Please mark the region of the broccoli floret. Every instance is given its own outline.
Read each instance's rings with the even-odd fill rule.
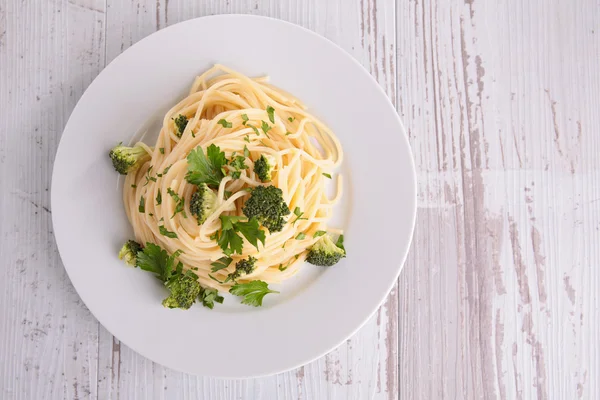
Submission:
[[[242,210],[245,216],[249,218],[255,218],[272,233],[281,231],[286,221],[284,217],[290,214],[288,206],[283,199],[283,193],[281,189],[271,185],[272,186],[259,186],[252,190],[251,196],[246,202]]]
[[[151,158],[151,157],[143,147],[137,145],[133,147],[129,147],[119,144],[110,151],[109,155],[116,171],[123,175],[133,172],[140,168],[143,164]]]
[[[137,255],[138,251],[142,250],[142,246],[134,240],[128,240],[122,247],[118,255],[119,259],[124,260],[127,265],[134,266],[136,265]]]
[[[246,275],[252,273],[255,269],[255,264],[257,259],[251,256],[249,256],[247,260],[243,259],[236,263],[235,267],[235,271],[229,274],[228,275],[225,281],[226,282],[232,281],[236,281],[241,275]]]
[[[276,164],[276,161],[274,157],[269,155],[261,155],[259,159],[255,161],[254,166],[254,171],[262,182],[266,182],[271,181],[272,177],[272,173],[273,169]]]
[[[210,215],[214,213],[218,206],[218,201],[216,193],[209,188],[206,183],[198,184],[198,189],[192,196],[190,202],[190,211],[197,219],[199,225],[203,224]],[[231,203],[224,211],[231,211],[235,210],[235,204]]]
[[[186,127],[188,122],[188,118],[185,116],[181,114],[180,114],[174,119],[174,123],[176,127],[177,128],[175,132],[178,137],[181,138],[184,131]]]
[[[340,261],[340,259],[346,256],[346,252],[343,246],[343,238],[341,235],[337,244],[333,242],[329,236],[325,235],[320,238],[312,247],[309,252],[306,261],[314,265],[323,266],[331,266]]]
[[[171,293],[168,297],[163,300],[162,305],[169,308],[174,308],[189,309],[201,293],[202,289],[196,277],[191,271],[187,273],[179,273],[172,276],[165,284]]]

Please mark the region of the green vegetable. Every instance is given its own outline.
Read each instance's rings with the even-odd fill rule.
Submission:
[[[190,152],[187,158],[188,164],[188,171],[185,178],[189,183],[197,185],[204,183],[210,186],[217,187],[224,176],[223,167],[227,162],[224,151],[223,153],[218,146],[211,144],[207,149],[207,153],[206,157],[200,146]]]
[[[139,169],[144,163],[148,161],[151,157],[142,146],[137,145],[133,147],[129,147],[119,144],[109,151],[109,156],[116,171],[123,175],[133,172]]]
[[[249,255],[248,259],[243,259],[236,263],[235,267],[235,271],[229,274],[224,282],[235,281],[242,275],[246,275],[252,273],[255,269],[255,264],[257,259]]]
[[[203,224],[209,216],[215,212],[219,205],[216,193],[211,190],[206,183],[198,184],[198,189],[192,196],[190,200],[190,213],[195,216],[199,225]],[[235,210],[235,204],[232,204],[223,211],[231,211]]]
[[[222,257],[218,260],[210,264],[214,267],[211,270],[211,272],[216,272],[222,269],[224,269],[228,267],[231,263],[232,262],[232,258],[226,256]]]
[[[185,115],[179,114],[174,120],[175,125],[177,129],[175,133],[180,139],[188,123],[188,119]]]
[[[283,198],[283,192],[279,188],[272,186],[259,186],[253,189],[251,193],[251,197],[246,201],[242,210],[249,219],[256,218],[258,222],[267,228],[270,233],[281,231],[286,221],[285,217],[291,213]]]
[[[296,119],[293,117],[288,117],[288,121],[291,122],[292,122]]]
[[[255,307],[262,306],[262,301],[265,296],[270,293],[279,293],[278,291],[274,291],[269,289],[267,283],[263,281],[257,280],[246,283],[240,284],[236,284],[232,286],[229,292],[234,295],[243,297],[242,304],[246,304]]]
[[[262,154],[259,159],[255,161],[254,166],[254,171],[258,177],[262,182],[269,182],[272,178],[272,173],[274,168],[276,164],[276,158],[270,155],[266,155]]]
[[[269,119],[271,123],[275,123],[274,116],[274,111],[275,111],[273,107],[269,106],[267,106],[266,109]]]
[[[241,118],[243,122],[241,123],[244,125],[246,125],[246,123],[249,119],[247,115],[247,114],[243,113],[245,114],[241,114]]]
[[[137,242],[133,240],[128,240],[122,247],[118,254],[119,259],[124,260],[127,265],[136,266],[137,254],[141,249],[142,251],[142,246]]]
[[[322,236],[326,234],[326,231],[324,231],[320,230],[320,231],[315,232],[313,236],[315,238]]]
[[[175,266],[175,259],[181,254],[181,250],[170,255],[158,245],[148,242],[144,248],[137,253],[136,266],[143,270],[154,273],[165,285],[170,292],[169,296],[162,301],[163,306],[170,308],[174,308],[189,309],[194,302],[199,298],[203,305],[212,309],[214,306],[214,302],[222,303],[223,299],[215,289],[203,288],[198,281],[196,275],[191,271],[183,271],[183,265],[180,261]]]
[[[216,238],[219,245],[225,254],[225,255],[229,256],[234,253],[242,254],[243,242],[242,237],[237,233],[241,233],[246,239],[250,243],[258,249],[258,240],[264,245],[265,241],[265,233],[259,227],[259,222],[255,219],[251,219],[247,221],[243,221],[244,218],[239,216],[227,216],[221,215],[220,217],[222,225],[220,236],[218,233]]]
[[[181,212],[184,218],[188,218],[184,210],[184,198],[180,197],[177,193],[170,188],[166,188],[168,193],[172,198],[176,205],[175,208],[174,213],[171,217],[171,220],[176,214]]]
[[[322,236],[312,247],[307,256],[306,261],[314,265],[323,266],[331,266],[340,261],[340,259],[346,256],[346,252],[343,246],[343,236],[341,235],[337,243],[334,243],[329,236]]]
[[[161,205],[162,201],[162,196],[161,191],[159,188],[158,191],[156,198],[156,201],[157,205]]]
[[[214,306],[214,302],[223,303],[224,298],[217,293],[219,293],[216,289],[208,288],[203,288],[199,296],[199,299],[202,304],[212,310]]]
[[[142,197],[140,197],[140,202],[138,207],[138,211],[141,213],[145,213],[145,199],[142,195]]]
[[[225,128],[232,128],[232,123],[224,119],[220,119],[217,123],[221,125]]]
[[[268,135],[268,131],[271,130],[271,126],[270,126],[264,121],[260,121],[262,122],[261,127],[261,128],[267,137],[269,137]]]
[[[332,179],[332,176],[331,175],[327,173],[323,173],[322,175],[330,179]]]
[[[176,238],[178,237],[176,233],[171,231],[168,231],[163,225],[159,225],[159,230],[160,234],[170,238]]]
[[[300,232],[295,239],[297,240],[301,240],[305,239],[306,235],[302,232]]]
[[[178,308],[186,310],[191,307],[203,290],[199,283],[195,274],[189,270],[184,274],[179,266],[175,273],[165,283],[165,285],[170,292],[169,296],[163,300],[162,305],[168,308]]]
[[[250,124],[246,124],[246,126],[249,126],[254,131],[256,135],[260,135],[260,133],[256,127]]]
[[[169,256],[169,254],[159,246],[153,243],[147,242],[145,247],[137,253],[136,266],[143,270],[154,273],[164,282],[168,280],[173,272],[174,268],[173,267],[175,259],[181,254],[181,251],[176,251],[173,255]]]

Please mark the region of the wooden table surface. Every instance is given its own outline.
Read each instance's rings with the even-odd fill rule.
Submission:
[[[462,1],[422,0],[263,0],[0,0],[0,399],[454,399],[600,399],[600,3],[596,0]],[[121,344],[98,323],[78,297],[62,266],[53,236],[49,191],[54,157],[65,123],[84,90],[111,60],[142,38],[166,26],[195,17],[222,13],[246,13],[276,17],[307,27],[340,45],[368,69],[393,101],[407,128],[418,172],[418,213],[413,245],[397,285],[383,306],[356,335],[326,356],[299,369],[266,378],[247,380],[218,380],[181,374],[153,363]]]

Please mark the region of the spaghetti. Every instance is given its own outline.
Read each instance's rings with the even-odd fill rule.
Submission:
[[[228,274],[234,271],[234,263],[250,256],[256,258],[256,267],[252,273],[240,277],[241,281],[261,280],[270,283],[280,282],[295,274],[306,258],[307,253],[322,231],[342,233],[326,226],[342,193],[342,178],[337,175],[335,196],[331,199],[326,194],[327,178],[342,163],[343,152],[338,140],[328,127],[312,115],[298,99],[267,83],[267,78],[249,78],[219,64],[195,79],[188,95],[166,113],[160,133],[154,147],[138,143],[152,157],[137,170],[128,174],[124,181],[123,199],[127,215],[138,241],[156,243],[169,252],[184,251],[178,257],[186,270],[193,270],[202,285],[226,292],[232,283],[223,283]],[[223,250],[214,239],[221,226],[220,215],[243,215],[242,208],[250,196],[249,189],[265,184],[254,174],[253,165],[263,155],[271,156],[276,162],[269,184],[280,188],[291,213],[281,231],[267,233],[265,243],[256,247],[244,240],[242,254],[232,254],[233,262],[226,268],[211,273],[211,264],[223,257]],[[189,204],[196,187],[186,181],[189,153],[200,146],[204,151],[214,143],[228,158],[243,154],[248,168],[239,170],[237,178],[231,165],[224,166],[225,176],[216,189],[218,208],[200,225],[191,214]],[[180,134],[176,121],[182,115],[188,123]],[[166,236],[165,231],[176,234]]]

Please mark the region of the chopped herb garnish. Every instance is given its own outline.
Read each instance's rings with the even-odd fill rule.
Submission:
[[[273,107],[269,106],[267,106],[266,110],[270,121],[272,122],[270,123],[275,123],[274,116],[274,111],[275,111]]]
[[[244,125],[246,125],[246,123],[249,119],[247,115],[247,114],[243,113],[245,114],[241,114],[241,118],[243,122],[241,123]]]
[[[248,126],[254,131],[256,135],[260,135],[260,133],[256,127],[250,124],[245,125]]]
[[[160,234],[170,238],[176,238],[178,237],[176,233],[174,232],[168,231],[163,225],[159,225],[159,230]]]
[[[222,269],[226,268],[231,264],[232,260],[232,258],[226,256],[222,257],[218,260],[210,264],[214,267],[210,269],[212,273],[216,272]]]
[[[222,304],[224,300],[224,298],[218,294],[220,293],[216,289],[210,288],[202,288],[201,292],[199,296],[199,300],[204,306],[210,308],[208,309],[213,309],[215,302]]]
[[[159,148],[160,153],[163,154],[165,153],[165,149],[161,147],[162,148]]]
[[[341,249],[345,251],[345,249],[343,244],[344,240],[344,235],[340,235],[338,238],[337,243],[336,241],[336,246]]]
[[[137,185],[133,184],[132,183],[131,188],[137,188]]]
[[[315,238],[322,236],[326,234],[326,231],[324,231],[320,230],[320,231],[315,232],[313,236]]]
[[[142,197],[140,197],[140,201],[139,205],[138,210],[140,213],[145,213],[145,199],[142,195]]]
[[[149,177],[149,181],[150,180],[154,182],[157,182],[157,178],[155,177]]]
[[[210,278],[215,281],[221,284],[225,283],[224,282],[219,280],[210,274],[208,274],[209,278]]]
[[[156,201],[157,205],[161,205],[162,201],[162,196],[161,191],[159,188],[158,191],[156,198]]]
[[[216,238],[219,245],[225,254],[225,255],[229,256],[234,253],[242,254],[243,240],[241,236],[237,233],[241,233],[252,245],[258,249],[258,240],[264,245],[265,241],[265,232],[259,228],[259,222],[254,218],[247,221],[242,221],[246,217],[234,216],[229,216],[221,215],[220,217],[222,225],[221,232]]]
[[[232,194],[232,192],[227,190],[226,191],[225,189],[224,194],[225,199],[228,199]]]
[[[206,156],[200,146],[190,152],[187,158],[188,164],[188,171],[185,178],[190,184],[198,185],[205,183],[210,186],[217,187],[225,175],[222,170],[223,166],[227,164],[225,153],[221,151],[219,147],[213,144],[212,144],[207,148],[207,152]]]
[[[323,173],[323,176],[328,177],[326,178],[332,179],[332,176],[331,175],[327,173]]]
[[[257,280],[242,284],[236,284],[232,286],[229,292],[234,295],[243,297],[242,304],[246,304],[248,305],[257,307],[262,305],[263,298],[270,293],[279,293],[278,291],[274,291],[269,289],[267,283],[263,281]]]
[[[262,122],[261,127],[262,131],[264,132],[266,136],[270,138],[268,134],[268,131],[271,130],[271,126],[270,126],[264,121],[260,121]]]
[[[248,135],[245,135],[244,140],[249,143],[250,143],[250,140]]]
[[[302,213],[300,207],[295,207],[294,212],[294,213],[296,216],[300,216],[304,213]]]
[[[285,136],[291,135],[292,133],[293,132],[286,131]]]
[[[231,174],[232,179],[239,179],[241,176],[241,171],[237,170],[239,171],[232,171]]]
[[[300,232],[295,239],[297,240],[301,240],[305,239],[306,235],[302,232]]]
[[[147,214],[151,217],[152,217],[155,215],[152,213]]]
[[[244,147],[244,155],[245,157],[249,157],[250,155],[249,149],[248,149],[246,145]]]
[[[217,123],[221,125],[225,128],[232,128],[232,123],[224,119],[220,119]]]
[[[289,122],[293,122],[295,119],[295,117],[289,117],[288,120]]]
[[[149,185],[148,184],[149,182],[152,178],[150,176],[151,171],[153,167],[154,166],[150,166],[147,171],[145,177],[146,180],[143,186]]]
[[[290,265],[283,267],[283,264],[280,264],[278,268],[280,271],[285,271],[288,267]]]
[[[172,217],[170,218],[173,218],[176,214],[181,212],[184,218],[188,218],[184,210],[184,205],[185,199],[181,197],[174,191],[170,188],[167,188],[167,193],[171,196],[173,200],[176,204],[174,213]]]

